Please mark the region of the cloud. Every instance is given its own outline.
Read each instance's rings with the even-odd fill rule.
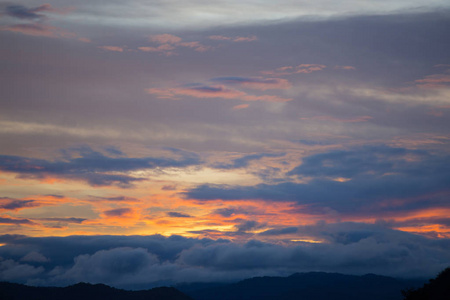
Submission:
[[[50,261],[47,258],[38,252],[34,251],[30,252],[22,258],[21,257],[20,261],[29,262],[34,262],[41,263]]]
[[[287,66],[281,67],[271,71],[264,71],[260,73],[267,75],[282,76],[297,74],[308,74],[313,72],[325,70],[326,66],[321,64],[299,64],[301,65],[293,66]]]
[[[0,209],[9,210],[18,210],[24,208],[34,207],[40,205],[34,200],[24,200],[11,198],[5,197],[0,197]]]
[[[5,259],[0,258],[0,280],[5,281],[13,281],[17,280],[30,278],[38,275],[44,272],[44,268],[41,266],[37,267],[27,264],[22,264],[18,263],[13,260],[9,259],[3,260]]]
[[[115,202],[138,202],[139,200],[139,199],[132,197],[123,196],[105,197],[96,196],[92,196],[90,197],[96,200],[101,200]]]
[[[190,218],[193,217],[187,214],[176,212],[167,212],[167,214],[169,217],[178,218]]]
[[[343,66],[337,65],[333,68],[335,69],[342,70],[356,70],[356,68],[352,66]]]
[[[252,77],[241,77],[236,76],[232,77],[217,77],[210,80],[214,82],[219,82],[225,84],[234,84],[253,89],[263,90],[276,89],[287,89],[291,87],[291,83],[288,80],[279,78],[274,78]]]
[[[12,218],[8,217],[4,216],[6,217],[0,217],[0,224],[4,224],[19,225],[34,225],[36,224],[28,219],[20,218]]]
[[[244,109],[249,107],[249,104],[240,104],[242,105],[237,105],[233,106],[233,108],[231,109],[235,110],[239,110]]]
[[[51,161],[49,160],[29,158],[17,156],[0,155],[0,170],[18,174],[23,177],[36,179],[50,177],[55,177],[85,181],[94,186],[116,185],[124,188],[132,186],[133,183],[141,181],[146,178],[136,177],[125,174],[127,172],[139,170],[174,167],[184,167],[192,165],[196,165],[200,163],[199,157],[195,154],[174,149],[167,150],[181,157],[179,159],[167,158],[143,157],[139,158],[119,157],[114,157],[106,156],[89,148],[74,149],[79,153],[79,157],[73,157],[69,156],[62,160]]]
[[[289,234],[293,234],[298,232],[298,228],[296,227],[284,227],[286,228],[270,229],[263,232],[259,233],[259,235],[264,236],[276,236]]]
[[[258,38],[254,35],[249,36],[245,37],[239,36],[232,37],[219,35],[212,35],[208,37],[209,39],[219,41],[223,41],[242,42],[250,42],[258,40]]]
[[[356,223],[321,223],[314,225],[298,227],[297,232],[292,228],[279,230],[301,237],[308,237],[326,241],[325,243],[291,242],[285,239],[283,243],[274,243],[252,240],[242,243],[235,243],[224,240],[196,239],[177,236],[166,237],[158,236],[78,236],[37,238],[27,237],[6,238],[7,244],[0,248],[0,279],[42,285],[66,285],[79,282],[104,283],[123,288],[141,288],[159,284],[171,284],[183,282],[236,280],[254,276],[273,275],[289,275],[295,272],[317,271],[340,272],[351,274],[365,274],[369,272],[385,275],[412,277],[431,276],[448,265],[450,255],[447,251],[450,241],[446,239],[435,240],[396,230],[392,230],[380,225]],[[259,228],[257,223],[243,222],[241,227],[243,232]],[[19,263],[26,256],[32,266]]]
[[[123,52],[125,49],[125,47],[115,46],[100,46],[96,47],[98,48],[109,51],[118,52]]]
[[[10,16],[15,18],[32,20],[45,18],[45,15],[41,14],[41,12],[49,12],[53,13],[64,14],[68,12],[73,9],[57,9],[53,7],[49,4],[44,4],[34,8],[28,8],[24,6],[20,5],[10,5],[5,8],[5,13]]]
[[[415,80],[415,83],[416,81],[418,87],[430,88],[443,87],[448,87],[450,84],[450,75],[448,74],[432,74],[434,75],[429,75],[422,79]]]
[[[216,164],[212,167],[216,168],[223,169],[228,169],[243,168],[248,166],[250,162],[264,158],[274,158],[281,157],[285,155],[285,153],[261,153],[257,154],[252,154],[248,155],[235,159],[229,164]]]
[[[177,189],[175,185],[164,185],[161,189],[161,190],[168,191],[173,191]]]
[[[292,100],[292,98],[283,98],[278,96],[272,95],[250,95],[242,91],[234,89],[228,88],[222,85],[213,85],[209,86],[205,85],[199,85],[192,87],[186,87],[165,89],[153,88],[146,89],[147,93],[155,95],[159,98],[164,99],[179,99],[178,96],[187,96],[197,98],[212,98],[233,99],[237,99],[245,101],[254,101],[277,102],[287,102]]]
[[[37,219],[41,221],[52,222],[65,223],[63,224],[71,223],[80,224],[88,219],[80,218],[71,217],[63,218],[54,217],[50,218],[43,218]]]
[[[108,217],[125,217],[131,214],[134,211],[130,208],[119,208],[115,209],[109,210],[102,212]]]
[[[370,120],[374,118],[370,116],[360,116],[352,118],[338,118],[330,116],[315,116],[311,117],[303,117],[299,119],[306,120],[310,120],[327,121],[345,123],[352,123],[365,122]]]
[[[256,199],[268,201],[279,201],[292,202],[308,206],[303,209],[311,213],[317,213],[329,209],[339,212],[356,214],[364,212],[366,216],[383,212],[406,211],[434,207],[449,207],[441,195],[448,195],[448,186],[450,182],[450,157],[432,154],[422,150],[413,150],[383,146],[368,146],[349,150],[335,150],[305,157],[300,165],[291,170],[287,175],[302,178],[308,178],[308,182],[284,182],[277,184],[260,184],[253,186],[238,186],[202,184],[183,193],[186,198],[207,201],[220,199],[225,200],[237,200]]]
[[[73,33],[60,28],[43,24],[36,23],[34,24],[20,24],[3,27],[0,27],[0,30],[14,32],[32,36],[39,36],[53,38],[61,37],[66,38],[77,38],[76,34]]]
[[[235,229],[236,229],[238,233],[243,233],[252,231],[266,227],[266,224],[264,223],[260,223],[256,221],[252,220],[241,220],[239,224],[235,225]]]
[[[148,39],[152,42],[160,45],[155,47],[153,46],[144,46],[138,47],[139,50],[145,52],[155,52],[163,54],[167,56],[177,55],[176,49],[179,47],[191,48],[198,52],[204,52],[213,48],[209,46],[204,45],[197,41],[183,42],[181,38],[177,36],[169,34],[161,34],[157,35],[153,35]]]
[[[158,35],[154,35],[149,38],[150,41],[155,42],[161,44],[177,44],[183,40],[179,37],[169,34],[160,34]]]

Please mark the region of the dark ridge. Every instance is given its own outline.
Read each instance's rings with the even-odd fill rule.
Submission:
[[[148,290],[130,291],[118,289],[102,284],[79,283],[68,287],[33,287],[20,284],[4,282],[0,282],[0,300],[7,300],[81,300],[191,300],[193,299],[172,287],[161,287]]]
[[[403,291],[404,296],[404,300],[450,300],[450,267],[443,271],[434,279],[430,279],[428,283],[424,284],[423,287],[416,289],[410,289]]]
[[[213,287],[201,288],[197,290],[187,289],[182,291],[197,300],[251,300],[255,299],[262,300],[289,300],[293,299],[312,300],[358,300],[362,299],[369,300],[402,300],[402,290],[409,288],[420,286],[425,281],[411,280],[402,280],[389,277],[370,274],[362,276],[348,275],[335,273],[313,272],[309,273],[296,273],[288,277],[258,277],[244,280],[236,283]]]

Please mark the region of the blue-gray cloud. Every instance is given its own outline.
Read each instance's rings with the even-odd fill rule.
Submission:
[[[30,207],[38,206],[38,205],[35,200],[25,200],[17,199],[6,197],[0,197],[0,209],[11,210],[15,210]]]
[[[110,174],[110,172],[125,172],[139,170],[169,167],[183,167],[200,164],[200,158],[195,154],[177,149],[169,148],[168,150],[180,156],[180,159],[146,157],[140,158],[118,157],[112,157],[106,156],[99,152],[93,150],[87,147],[77,149],[81,157],[70,157],[70,152],[62,152],[66,156],[64,160],[55,161],[7,155],[0,155],[0,170],[18,174],[23,177],[36,178],[43,178],[47,176],[53,176],[87,181],[91,185],[96,186],[113,185],[117,185],[121,187],[129,187],[135,182],[145,180],[145,178],[134,177],[124,174]]]
[[[180,218],[190,218],[193,217],[189,215],[184,213],[176,212],[167,212],[167,214],[169,217]]]
[[[228,169],[243,168],[248,166],[251,161],[258,160],[267,157],[272,158],[281,157],[285,155],[285,153],[261,153],[257,154],[254,154],[248,155],[232,160],[231,163],[227,164],[226,163],[222,164],[217,164],[212,167],[216,168],[223,169]]]
[[[284,227],[286,228],[271,229],[260,233],[259,235],[264,236],[276,236],[290,234],[296,233],[298,232],[298,228],[296,227]]]
[[[132,209],[128,208],[117,208],[115,209],[104,211],[104,214],[109,217],[120,217],[128,214],[132,212]]]
[[[0,236],[0,242],[5,243],[0,249],[1,262],[0,278],[17,282],[40,285],[65,285],[83,281],[94,283],[100,282],[123,288],[142,288],[154,285],[181,282],[236,280],[248,277],[266,275],[288,275],[295,272],[315,271],[343,272],[352,274],[364,274],[369,272],[387,275],[410,277],[432,276],[450,264],[450,255],[448,251],[450,239],[431,239],[404,232],[389,229],[381,224],[339,223],[330,224],[319,223],[314,225],[283,229],[291,234],[327,241],[321,244],[311,244],[286,240],[282,244],[251,240],[245,243],[235,243],[225,240],[196,239],[177,236],[166,237],[158,236],[84,236],[50,237]],[[13,271],[21,268],[28,271],[21,274]]]
[[[203,184],[183,193],[187,198],[207,201],[217,199],[232,200],[259,199],[269,201],[282,201],[295,202],[299,204],[308,204],[311,211],[329,208],[339,212],[376,212],[394,210],[405,210],[431,206],[448,207],[448,201],[446,201],[447,190],[450,183],[450,156],[435,154],[424,151],[379,146],[377,147],[364,147],[355,149],[334,151],[309,156],[303,159],[303,163],[289,172],[289,175],[313,177],[308,183],[285,182],[277,184],[260,184],[253,186],[236,186]],[[382,201],[392,199],[407,199],[415,197],[415,200],[396,207],[387,206],[383,207],[376,204]],[[341,176],[350,180],[342,182],[338,180]]]

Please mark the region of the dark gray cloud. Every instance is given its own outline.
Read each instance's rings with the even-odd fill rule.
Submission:
[[[83,222],[87,220],[88,219],[80,218],[71,217],[63,218],[59,218],[56,217],[52,218],[42,218],[38,219],[41,221],[52,222],[69,223],[81,224]]]
[[[267,225],[265,223],[261,223],[253,220],[241,220],[239,224],[235,225],[235,229],[236,229],[238,233],[243,233],[254,230],[263,228]]]
[[[29,207],[33,207],[38,206],[38,205],[35,200],[24,200],[11,198],[5,197],[0,197],[0,209],[11,210],[15,210]]]
[[[277,236],[281,235],[297,233],[298,232],[298,228],[296,227],[284,227],[286,228],[270,229],[260,233],[259,235],[266,236]]]
[[[167,214],[169,217],[178,218],[190,218],[193,217],[189,215],[184,213],[176,212],[167,212]]]
[[[172,148],[168,149],[170,151],[181,156],[181,159],[146,157],[142,158],[112,157],[106,156],[87,147],[76,149],[79,153],[81,157],[71,157],[69,152],[62,152],[66,156],[65,160],[54,161],[16,156],[0,155],[0,170],[18,174],[25,178],[42,178],[48,176],[54,176],[87,181],[91,185],[96,186],[113,185],[117,185],[121,187],[129,187],[135,182],[144,180],[144,178],[132,177],[132,176],[116,174],[109,174],[109,172],[125,172],[137,170],[150,169],[169,167],[183,167],[200,163],[200,158],[195,154]]]
[[[291,228],[280,229],[279,233],[284,230],[301,237],[307,237],[327,241],[322,244],[314,244],[286,241],[282,244],[257,241],[249,241],[245,243],[234,243],[224,240],[195,239],[176,236],[167,237],[157,236],[81,236],[34,238],[19,236],[1,236],[0,240],[6,244],[0,250],[1,262],[0,279],[42,285],[63,285],[84,281],[94,283],[101,282],[119,287],[134,288],[179,282],[230,280],[235,280],[258,275],[288,275],[292,273],[312,270],[362,274],[370,272],[387,275],[410,277],[430,276],[447,267],[450,262],[448,250],[450,243],[449,239],[430,239],[412,234],[389,229],[382,224],[340,223],[333,224],[319,223],[315,225],[298,227],[296,232]],[[24,268],[24,273],[18,272],[18,268]]]
[[[132,212],[132,209],[130,208],[115,208],[117,209],[108,210],[103,212],[106,216],[111,217],[120,217],[128,214]]]
[[[20,218],[14,218],[4,217],[0,217],[0,224],[4,224],[19,225],[34,225],[35,223],[28,219]]]
[[[20,5],[10,5],[5,8],[5,13],[10,16],[21,19],[27,19],[32,20],[44,18],[44,15],[38,13],[41,11],[45,11],[52,7],[51,6],[47,4],[48,5],[44,5],[34,8],[28,8],[24,6]]]

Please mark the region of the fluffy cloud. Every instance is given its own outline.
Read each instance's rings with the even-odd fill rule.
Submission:
[[[252,240],[242,243],[233,243],[223,240],[194,239],[175,236],[170,237],[152,236],[78,236],[43,238],[35,238],[4,236],[0,238],[6,245],[0,248],[0,255],[4,258],[0,263],[0,279],[46,285],[62,285],[85,281],[93,283],[101,282],[124,288],[141,288],[163,283],[227,280],[235,280],[258,275],[288,275],[292,273],[313,270],[362,274],[370,272],[387,275],[411,277],[431,276],[446,267],[450,261],[450,255],[447,250],[450,245],[449,239],[436,240],[386,228],[384,225],[375,225],[355,223],[341,223],[333,224],[319,223],[315,225],[273,231],[267,234],[293,234],[299,237],[313,237],[327,242],[313,244],[302,242],[269,243]],[[244,224],[246,228],[255,228],[256,224]],[[28,264],[21,264],[25,256]]]

